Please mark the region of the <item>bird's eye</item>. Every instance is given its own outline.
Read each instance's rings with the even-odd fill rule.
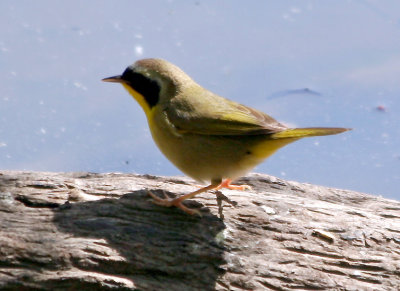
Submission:
[[[160,88],[158,82],[150,78],[149,74],[147,73],[144,74],[133,71],[129,66],[122,75],[122,79],[124,79],[129,86],[137,92],[141,94],[149,105],[150,109],[157,104],[159,100]]]

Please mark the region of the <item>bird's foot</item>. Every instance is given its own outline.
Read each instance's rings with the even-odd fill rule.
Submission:
[[[182,196],[178,198],[173,199],[169,197],[163,192],[165,197],[164,199],[161,198],[156,195],[155,195],[149,191],[148,194],[154,199],[154,203],[161,206],[170,207],[174,206],[191,215],[195,215],[196,214],[201,216],[201,213],[197,210],[189,208],[183,205],[182,202],[187,199],[190,199],[201,193],[211,190],[216,189],[219,185],[219,183],[213,183],[210,185],[202,188]]]
[[[232,180],[230,179],[226,179],[218,186],[217,190],[221,189],[222,188],[227,188],[231,190],[238,190],[242,191],[247,190],[251,190],[252,188],[248,185],[231,185]]]
[[[198,210],[192,209],[187,207],[182,203],[183,201],[182,197],[176,198],[175,199],[171,198],[163,191],[163,192],[165,199],[161,198],[149,191],[148,193],[153,199],[152,203],[159,205],[159,206],[170,207],[174,206],[180,209],[186,213],[190,215],[197,215],[201,216],[201,214]]]

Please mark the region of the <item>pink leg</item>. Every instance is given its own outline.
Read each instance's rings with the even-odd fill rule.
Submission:
[[[211,190],[218,188],[220,184],[219,183],[217,184],[212,184],[208,186],[202,188],[196,191],[189,193],[178,198],[173,199],[168,197],[165,194],[166,198],[164,199],[160,198],[154,194],[149,191],[148,194],[154,199],[154,203],[161,206],[170,207],[174,206],[191,215],[197,214],[200,215],[200,212],[197,210],[191,209],[183,205],[182,203],[184,200],[192,198],[198,194]]]

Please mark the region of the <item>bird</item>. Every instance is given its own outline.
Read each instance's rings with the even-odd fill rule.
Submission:
[[[341,133],[351,129],[334,127],[290,128],[263,112],[222,97],[202,87],[177,66],[163,59],[153,58],[148,58],[139,60],[127,67],[122,74],[102,79],[102,81],[120,83],[137,102],[142,108],[147,118],[148,125],[153,139],[160,150],[166,157],[172,163],[185,174],[202,183],[208,183],[208,185],[197,190],[173,199],[164,194],[164,199],[150,192],[149,193],[155,204],[168,207],[174,206],[191,215],[200,214],[198,210],[184,206],[183,201],[190,199],[203,192],[225,188],[237,190],[244,190],[250,187],[246,185],[236,185],[230,184],[236,179],[243,176],[278,150],[286,145],[305,137],[321,136]]]

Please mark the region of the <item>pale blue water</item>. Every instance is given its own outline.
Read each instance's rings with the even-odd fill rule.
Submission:
[[[119,85],[100,82],[102,78],[121,73],[126,66],[138,59],[148,57],[162,57],[178,65],[203,86],[221,95],[264,111],[281,121],[297,126],[330,126],[353,127],[353,131],[340,135],[302,140],[283,149],[255,170],[287,179],[361,191],[399,199],[400,175],[400,1],[390,1],[179,1],[3,1],[0,6],[0,169],[55,171],[133,172],[166,175],[181,174],[160,153],[152,142],[143,112]],[[310,94],[305,88],[319,94]]]

